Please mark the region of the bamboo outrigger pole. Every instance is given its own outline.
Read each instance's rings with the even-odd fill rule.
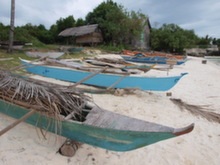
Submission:
[[[2,130],[0,132],[0,136],[7,132],[23,121],[30,116],[35,113],[35,110],[33,110],[29,112],[23,116],[19,119],[17,120],[13,123]]]
[[[96,72],[95,72],[92,74],[84,78],[73,85],[68,88],[72,87],[75,87],[79,85],[85,81],[97,75],[98,74],[99,74],[107,69],[109,67],[105,67],[105,68]]]
[[[108,91],[116,85],[122,80],[130,74],[126,75],[123,76],[119,79],[113,84],[109,87],[107,88],[107,92]]]
[[[32,64],[32,63],[40,61],[45,59],[48,57],[42,57],[40,58],[35,60],[27,63],[23,64],[20,65],[10,69],[9,71],[12,71],[23,68],[24,67],[27,65]]]

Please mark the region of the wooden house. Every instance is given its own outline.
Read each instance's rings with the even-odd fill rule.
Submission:
[[[70,28],[66,29],[61,32],[60,32],[58,36],[69,37],[74,37],[75,39],[75,43],[80,44],[85,44],[96,45],[97,43],[101,43],[103,42],[103,38],[102,33],[99,27],[98,28],[98,24],[94,24],[92,25],[88,25],[77,27]]]

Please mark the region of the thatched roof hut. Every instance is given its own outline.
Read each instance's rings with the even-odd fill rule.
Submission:
[[[76,41],[74,42],[81,44],[92,44],[92,45],[103,42],[103,38],[102,33],[97,23],[92,25],[88,25],[77,27],[70,28],[66,29],[61,32],[60,32],[58,36],[69,37],[75,37],[76,39]]]

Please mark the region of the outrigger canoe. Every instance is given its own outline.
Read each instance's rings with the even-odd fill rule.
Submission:
[[[173,63],[175,65],[180,65],[185,63],[186,61],[186,59],[177,59],[165,57],[157,56],[148,56],[141,54],[137,54],[133,56],[126,56],[122,55],[121,57],[126,61],[141,63],[159,64],[166,64]]]
[[[150,53],[144,52],[134,51],[126,50],[122,50],[122,51],[124,55],[133,56],[137,54],[143,54],[147,56],[156,56],[169,57],[179,59],[185,59],[186,57],[187,56],[175,55],[164,53],[158,53],[160,52]]]
[[[178,76],[166,77],[144,77],[134,76],[124,75],[110,74],[100,73],[83,82],[83,84],[101,87],[105,87],[107,88],[111,87],[118,88],[138,88],[142,90],[157,91],[166,91],[170,89],[175,86],[180,79],[185,75],[188,73],[182,73],[182,74]],[[78,82],[95,73],[93,72],[95,71],[86,71],[78,69],[76,69],[65,67],[52,66],[46,65],[42,62],[38,62],[32,63],[30,65],[30,61],[22,59],[20,59],[22,63],[22,64],[26,64],[26,68],[25,68],[28,72],[46,77],[72,82]]]
[[[27,50],[26,55],[30,57],[40,58],[44,57],[53,58],[58,58],[64,55],[66,53],[64,52],[47,51],[43,52],[45,51],[28,51]]]
[[[188,133],[193,130],[194,124],[188,126],[183,128],[177,129],[153,123],[132,118],[104,110],[98,107],[85,107],[88,113],[85,121],[81,122],[70,119],[64,118],[63,119],[60,124],[62,130],[60,135],[72,140],[74,140],[91,145],[110,150],[117,151],[127,151],[136,149],[142,147],[164,140]],[[45,129],[53,133],[57,133],[56,127],[51,124],[48,129],[48,123],[56,123],[54,121],[55,119],[47,117],[38,113],[36,113],[31,116],[25,120],[25,122],[34,126]],[[0,112],[17,119],[21,118],[23,116],[29,112],[29,110],[22,107],[5,101],[0,98]],[[41,122],[39,124],[39,118]]]

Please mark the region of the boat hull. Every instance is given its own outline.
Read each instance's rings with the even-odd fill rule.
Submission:
[[[168,64],[169,58],[163,57],[143,57],[127,56],[122,56],[123,59],[127,61],[133,62],[144,63],[159,64]],[[174,60],[176,61],[175,64],[178,65],[184,64],[186,61],[186,59],[182,60]]]
[[[86,124],[82,122],[66,121],[62,121],[58,122],[58,121],[52,118],[36,113],[26,119],[25,122],[45,130],[58,134],[67,138],[91,145],[110,150],[117,151],[127,151],[132,150],[164,140],[178,136],[179,135],[174,133],[174,129],[170,127],[166,127],[165,129],[168,129],[168,132],[164,131],[160,132],[155,132],[153,131],[149,132],[133,131],[119,130],[115,129],[98,127]],[[0,100],[0,112],[12,117],[18,119],[25,115],[29,110],[19,106]],[[183,134],[192,131],[194,125],[192,125],[180,132]],[[62,131],[58,132],[57,133],[57,128]]]
[[[148,56],[158,56],[167,57],[179,59],[183,59],[187,57],[183,56],[181,56],[169,54],[155,53],[146,53],[134,51],[124,50],[122,51],[124,55],[133,56],[137,54],[142,54]]]
[[[28,51],[30,52],[26,52],[26,55],[30,57],[41,58],[45,57],[52,58],[58,58],[62,56],[63,54],[64,56],[64,52],[36,52],[38,51],[34,52]]]
[[[120,79],[124,76],[120,75],[108,74],[101,73],[83,82],[84,84],[102,87],[110,87],[114,84],[119,80],[121,80],[112,88],[138,88],[142,90],[155,91],[165,91],[169,90],[177,84],[177,83],[186,73],[181,74],[180,76],[166,77],[144,77],[126,76],[122,79]],[[27,71],[36,74],[43,76],[71,82],[78,82],[83,79],[94,73],[85,71],[77,70],[66,68],[47,66],[37,66],[32,64],[28,64],[26,68]],[[30,61],[25,60],[21,60],[23,64],[25,64]]]
[[[78,53],[82,51],[84,49],[82,48],[70,48],[69,47],[68,52],[73,53]]]

